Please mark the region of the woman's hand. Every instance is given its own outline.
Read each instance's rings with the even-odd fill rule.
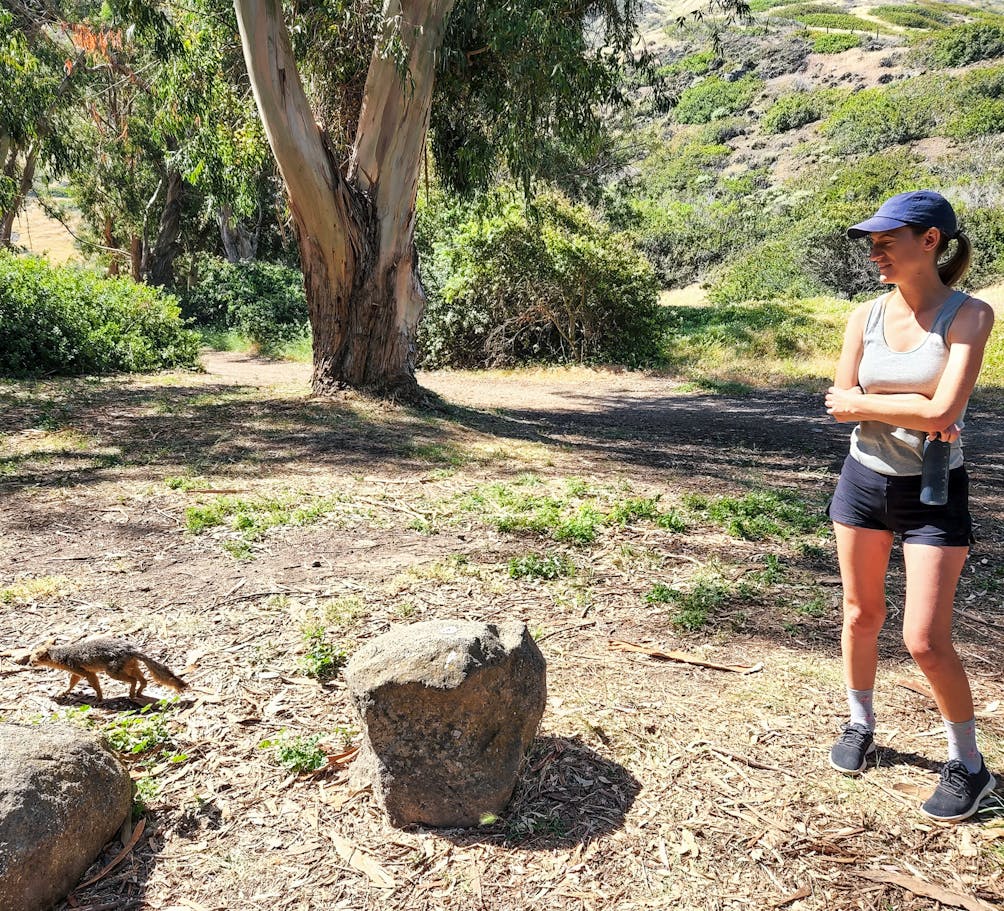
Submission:
[[[938,440],[948,443],[954,443],[961,435],[961,429],[954,423],[947,428],[941,431],[928,433],[927,438],[929,441]]]
[[[855,399],[862,395],[863,391],[860,386],[854,386],[848,389],[842,389],[832,385],[827,391],[825,402],[827,413],[834,417],[838,422],[846,422],[858,420],[855,404]]]

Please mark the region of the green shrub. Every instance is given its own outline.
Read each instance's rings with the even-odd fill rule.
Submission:
[[[681,74],[704,75],[711,71],[719,59],[715,51],[711,50],[706,50],[690,54],[670,64],[659,68],[658,74],[664,78],[676,76]]]
[[[842,32],[826,32],[822,33],[813,33],[812,38],[812,52],[823,54],[837,54],[860,46],[861,40],[859,36],[855,34]]]
[[[796,0],[750,0],[749,4],[750,8],[753,13],[761,12],[765,12],[778,7],[797,5]]]
[[[904,4],[900,6],[881,5],[871,10],[871,14],[891,24],[907,28],[924,29],[936,29],[941,28],[951,23],[951,17],[945,13],[917,4]]]
[[[308,316],[301,271],[279,264],[257,261],[231,263],[222,259],[208,258],[201,261],[199,284],[182,297],[182,311],[198,325],[236,330],[253,341],[263,351],[271,354],[283,345],[308,333]]]
[[[947,136],[960,140],[966,140],[992,133],[1004,132],[1004,98],[984,98],[974,102],[953,116],[947,123],[944,131]]]
[[[315,624],[307,624],[303,630],[305,652],[300,663],[305,674],[323,682],[335,677],[349,659],[345,649],[328,641],[326,628]]]
[[[852,94],[839,104],[821,127],[822,132],[831,139],[836,150],[842,153],[876,152],[893,145],[901,144],[930,135],[934,124],[932,99],[920,84],[906,84],[890,89],[866,89]]]
[[[654,356],[657,344],[657,283],[651,266],[627,235],[609,230],[587,210],[553,194],[537,198],[529,212],[523,205],[511,204],[499,215],[474,217],[434,245],[431,274],[444,277],[440,286],[430,283],[428,304],[419,333],[420,356],[424,366],[497,366],[528,362],[607,361],[638,364]]]
[[[708,300],[715,304],[722,305],[755,300],[759,301],[780,298],[808,297],[822,293],[824,289],[807,275],[800,257],[787,239],[773,239],[762,243],[747,253],[728,263],[714,275],[708,287]]]
[[[966,208],[961,214],[960,225],[973,244],[973,258],[970,270],[966,274],[963,280],[964,285],[969,288],[981,288],[998,281],[1004,276],[1004,208]]]
[[[662,286],[673,287],[688,284],[704,274],[709,268],[746,246],[755,232],[752,225],[763,213],[749,203],[760,175],[752,171],[741,181],[720,179],[719,173],[730,152],[730,147],[691,139],[661,144],[637,164],[637,175],[609,189],[606,202],[607,217],[617,228],[629,231],[654,267]]]
[[[197,334],[184,328],[175,298],[160,291],[124,278],[106,279],[78,268],[52,266],[40,259],[0,252],[0,372],[11,375],[52,374],[73,375],[128,371],[144,371],[195,364],[199,342]]]
[[[763,82],[751,74],[734,81],[728,81],[714,74],[684,90],[674,111],[675,117],[680,123],[705,123],[744,111],[762,87]]]
[[[716,173],[726,162],[732,150],[728,145],[723,144],[686,141],[675,141],[667,144],[662,142],[639,164],[640,172],[637,185],[649,198],[659,198],[668,192],[677,193],[690,190],[705,190],[716,182]]]
[[[764,131],[775,134],[782,133],[821,119],[833,110],[845,93],[834,89],[824,89],[813,91],[798,91],[779,97],[763,116],[761,124]]]
[[[773,15],[799,22],[814,28],[831,29],[839,29],[874,33],[879,32],[889,32],[889,29],[878,24],[844,12],[841,7],[829,4],[815,3],[803,3],[786,6],[776,11]]]
[[[675,609],[671,616],[671,622],[677,628],[693,632],[699,630],[707,624],[713,612],[728,603],[733,593],[730,583],[718,573],[711,571],[706,571],[694,578],[688,591],[668,586],[663,583],[656,583],[645,596],[645,601],[649,603],[663,603],[672,605]]]
[[[946,92],[953,100],[953,110],[949,110],[944,132],[947,136],[962,140],[1004,131],[1004,67],[997,66],[977,69],[966,74],[954,84],[946,85]]]
[[[327,756],[324,749],[319,744],[322,738],[320,734],[291,736],[284,732],[277,738],[262,740],[257,747],[263,750],[272,750],[275,763],[296,774],[315,772],[327,764]]]
[[[1004,25],[996,22],[980,22],[957,26],[938,33],[927,44],[923,55],[932,63],[942,67],[961,67],[980,61],[998,58],[1004,56]]]

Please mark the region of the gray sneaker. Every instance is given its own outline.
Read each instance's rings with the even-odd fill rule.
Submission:
[[[829,758],[831,767],[843,773],[855,775],[861,773],[867,765],[867,757],[875,753],[876,748],[874,743],[873,732],[864,725],[847,723],[843,727],[843,733],[831,749]]]
[[[976,813],[982,799],[996,788],[996,781],[981,760],[981,769],[976,773],[970,773],[967,768],[961,761],[951,760],[943,766],[939,783],[931,796],[921,807],[922,812],[933,819],[945,822],[953,822],[963,820]]]

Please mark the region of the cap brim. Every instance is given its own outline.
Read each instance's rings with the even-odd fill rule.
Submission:
[[[876,233],[895,230],[904,227],[908,222],[881,216],[875,216],[867,220],[857,224],[849,228],[846,233],[849,238],[860,238],[872,233]]]

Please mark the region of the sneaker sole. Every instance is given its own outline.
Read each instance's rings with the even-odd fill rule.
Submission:
[[[832,768],[846,775],[860,775],[864,771],[868,764],[868,758],[875,755],[876,751],[876,747],[873,742],[866,751],[862,763],[858,769],[850,769],[837,765],[833,760],[831,755],[829,758],[829,763]]]
[[[957,822],[968,818],[975,814],[978,810],[981,802],[987,796],[996,788],[997,782],[991,774],[989,780],[968,810],[961,814],[955,816],[947,817],[936,816],[928,812],[921,806],[921,812],[928,817],[939,822]]]

